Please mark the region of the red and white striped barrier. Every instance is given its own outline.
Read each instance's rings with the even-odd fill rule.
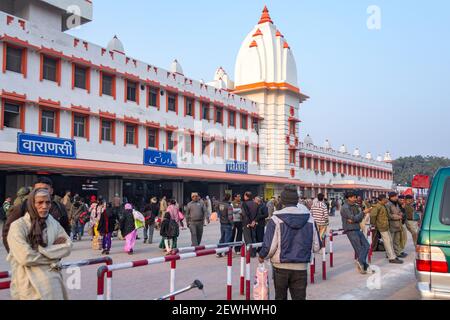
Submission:
[[[223,243],[219,244],[209,245],[195,246],[179,248],[173,249],[171,252],[172,255],[198,251],[203,250],[214,249],[228,247],[236,247],[244,245],[244,242],[241,241],[239,242]]]
[[[88,259],[72,262],[62,263],[61,266],[62,269],[66,269],[72,267],[79,267],[93,265],[101,264],[112,265],[113,261],[110,257],[106,256],[107,257],[101,257],[92,259]],[[111,288],[112,282],[112,273],[108,272],[107,277],[107,292],[106,290],[107,299],[111,297],[112,287]],[[10,281],[5,282],[0,282],[0,290],[10,289]],[[10,278],[13,274],[9,271],[4,272],[0,272],[0,279],[5,278]]]
[[[221,244],[209,245],[195,246],[172,249],[171,253],[173,255],[183,253],[194,252],[202,250],[214,249],[227,247],[232,248],[236,247],[241,246],[241,255],[242,257],[242,250],[244,250],[244,259],[245,257],[245,250],[244,241],[239,241],[241,242],[219,243]],[[175,278],[176,262],[175,260],[171,262],[170,292],[170,293],[174,292],[175,288]],[[241,257],[241,293],[243,296],[243,292],[244,274],[243,267],[245,264],[245,259],[243,262]],[[175,295],[170,296],[170,300],[175,300]]]
[[[104,278],[105,274],[115,271],[128,269],[150,265],[158,264],[180,260],[184,260],[203,256],[221,254],[228,252],[229,256],[232,248],[220,248],[216,249],[209,249],[186,253],[148,259],[109,265],[100,267],[97,273],[97,300],[104,300]],[[175,267],[170,269],[173,276],[173,280],[171,280],[171,287],[175,287],[174,282],[176,265],[173,266]],[[232,282],[227,280],[227,299],[232,299],[229,294]],[[227,279],[231,279],[232,265],[227,265]],[[106,297],[110,301],[112,298],[112,294]],[[228,259],[228,264],[232,263],[232,259]]]

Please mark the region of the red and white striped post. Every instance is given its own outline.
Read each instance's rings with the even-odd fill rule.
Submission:
[[[11,273],[10,271],[3,271],[5,272],[0,272],[0,279],[10,278],[12,274]]]
[[[251,283],[250,276],[250,272],[251,254],[252,245],[247,245],[246,250],[246,292],[246,300],[250,300],[250,289]]]
[[[330,262],[330,268],[334,267],[334,262],[333,243],[333,230],[330,230],[330,237],[329,246]]]
[[[326,249],[324,246],[322,249],[322,279],[325,280],[327,279],[326,274]]]
[[[315,283],[314,272],[315,274],[315,256],[313,250],[311,254],[310,272],[310,283],[313,284]]]
[[[170,280],[170,293],[173,293],[175,290],[175,286],[176,268],[176,260],[172,260],[171,263]],[[170,299],[171,301],[175,300],[175,296],[171,296]]]
[[[227,274],[227,300],[230,301],[232,300],[232,271],[233,251],[233,247],[229,247],[228,254]]]
[[[246,250],[245,249],[245,245],[242,245],[241,247],[240,270],[240,295],[245,295],[245,265],[246,259],[245,254]]]

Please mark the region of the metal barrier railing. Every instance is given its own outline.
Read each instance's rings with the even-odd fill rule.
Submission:
[[[232,254],[233,246],[228,247],[213,249],[207,249],[198,251],[160,257],[150,259],[127,262],[118,264],[114,264],[100,267],[97,273],[97,300],[104,300],[104,278],[105,274],[116,271],[151,265],[159,264],[169,262],[174,262],[178,260],[184,260],[204,256],[228,253],[227,276],[227,300],[231,300],[232,286],[231,282],[232,274]],[[171,293],[173,293],[175,278],[174,273],[171,272]],[[112,294],[106,299],[111,300],[112,298]],[[174,294],[170,297],[174,300]],[[175,267],[170,270],[176,269],[176,264]]]
[[[102,257],[91,259],[87,259],[71,262],[61,263],[61,269],[66,269],[72,267],[79,267],[93,265],[101,264],[112,265],[113,261],[110,257],[106,256],[107,257]],[[107,273],[107,283],[106,298],[111,297],[112,287],[112,273]],[[4,282],[0,282],[0,290],[5,290],[10,288],[11,280]],[[13,275],[9,270],[4,272],[0,272],[0,279],[9,278]]]

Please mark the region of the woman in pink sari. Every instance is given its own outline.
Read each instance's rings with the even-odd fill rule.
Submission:
[[[132,205],[128,203],[125,206],[125,211],[123,215],[120,220],[120,227],[122,235],[126,238],[124,249],[127,253],[131,255],[134,251],[134,247],[136,240],[137,231],[135,225],[135,218],[134,220]]]

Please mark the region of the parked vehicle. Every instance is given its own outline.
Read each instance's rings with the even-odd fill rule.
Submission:
[[[450,275],[449,271],[450,257],[450,167],[441,169],[435,174],[425,210],[416,248],[416,271],[417,287],[423,299],[450,299]]]

